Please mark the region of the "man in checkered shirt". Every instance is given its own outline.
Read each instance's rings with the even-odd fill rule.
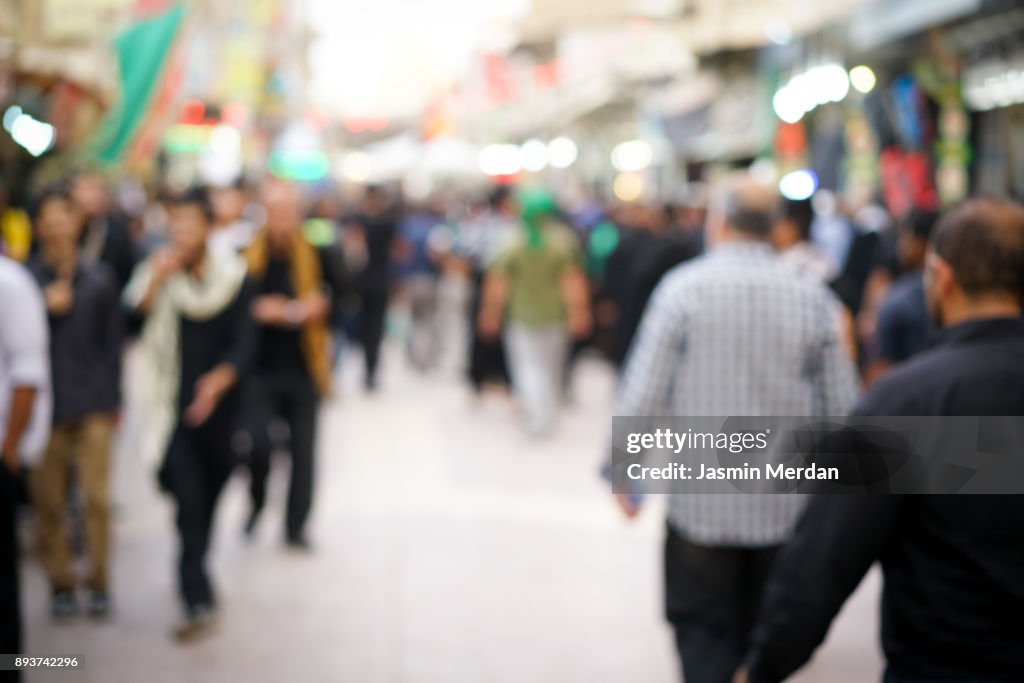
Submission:
[[[733,177],[708,221],[709,253],[668,273],[653,294],[627,362],[614,414],[624,416],[843,416],[853,407],[857,392],[856,370],[840,339],[840,304],[821,282],[795,274],[775,257],[767,240],[776,216],[776,194],[744,175]],[[807,499],[799,494],[679,494],[669,497],[665,568],[666,615],[674,630],[686,683],[721,683],[730,680],[746,649],[763,586],[778,548],[788,540]],[[637,498],[616,496],[628,517],[638,514]]]

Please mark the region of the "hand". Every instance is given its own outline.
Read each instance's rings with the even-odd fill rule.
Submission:
[[[289,301],[288,297],[278,294],[258,296],[254,301],[251,310],[254,319],[260,324],[270,326],[285,326],[287,322],[287,308]]]
[[[749,683],[749,679],[748,674],[746,668],[740,668],[734,675],[732,683]]]
[[[480,337],[486,340],[496,339],[500,334],[502,323],[502,316],[498,313],[482,309],[478,317],[477,327]]]
[[[170,276],[180,270],[184,266],[184,261],[178,251],[170,248],[165,248],[157,251],[150,257],[149,262],[153,279],[158,282],[162,282]]]
[[[71,284],[68,280],[60,279],[45,287],[43,291],[47,311],[52,314],[58,316],[67,314],[70,310],[74,301],[74,296]]]
[[[592,325],[592,319],[589,312],[584,307],[577,310],[570,309],[568,316],[568,326],[571,336],[577,340],[584,340],[590,333]]]
[[[186,409],[183,416],[185,424],[191,427],[197,427],[204,423],[213,413],[223,396],[233,385],[237,378],[235,370],[227,365],[217,367],[203,375],[196,382],[193,401]]]
[[[627,519],[631,520],[637,517],[641,509],[641,504],[632,496],[625,494],[614,494],[614,498],[616,503]]]
[[[0,447],[0,456],[2,456],[3,464],[9,472],[13,474],[18,472],[20,468],[20,463],[17,444],[12,441],[5,440]]]
[[[317,322],[326,319],[330,310],[330,302],[327,296],[320,292],[316,292],[298,299],[304,310],[303,323],[310,322]]]

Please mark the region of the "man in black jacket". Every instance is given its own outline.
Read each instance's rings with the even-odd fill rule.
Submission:
[[[111,606],[108,593],[109,519],[109,477],[112,442],[119,410],[122,340],[122,321],[118,287],[112,271],[104,263],[84,263],[78,247],[83,218],[69,196],[61,189],[50,189],[39,198],[35,214],[35,225],[41,248],[28,265],[44,294],[50,327],[50,360],[54,392],[53,421],[49,442],[33,480],[40,557],[48,574],[52,592],[51,613],[58,618],[70,616],[78,611],[75,589],[77,582],[68,531],[67,514],[70,473],[74,471],[82,496],[90,570],[86,584],[90,592],[89,613],[95,617],[106,617]]]
[[[783,551],[766,595],[746,665],[735,680],[756,683],[783,680],[804,664],[822,641],[833,618],[876,558],[881,562],[885,583],[882,608],[882,640],[888,662],[885,683],[930,683],[934,681],[984,683],[1020,681],[1024,670],[1024,503],[1021,496],[848,496],[818,496],[810,505],[791,544]],[[934,347],[883,377],[861,401],[856,413],[868,416],[1024,416],[1024,321],[1024,207],[1006,200],[975,198],[950,211],[938,225],[927,256],[926,291],[930,312],[943,331]]]
[[[250,477],[251,511],[244,531],[251,536],[265,503],[274,443],[270,429],[278,418],[288,425],[287,448],[292,459],[286,518],[286,542],[291,549],[309,550],[304,527],[313,503],[316,438],[320,400],[330,394],[331,378],[328,319],[346,287],[338,255],[312,246],[302,234],[302,199],[296,186],[276,181],[265,184],[263,201],[268,215],[266,225],[245,252],[254,294],[252,315],[259,330],[252,371],[247,380],[243,405],[245,429],[251,440]]]
[[[384,337],[386,319],[392,282],[391,261],[397,229],[397,223],[395,213],[384,190],[377,186],[369,186],[366,191],[363,211],[347,222],[359,236],[365,255],[365,262],[362,270],[354,280],[360,297],[360,337],[365,359],[365,371],[364,384],[367,391],[375,391],[377,387],[377,375],[382,341]]]
[[[144,425],[140,449],[144,456],[162,457],[159,484],[176,500],[176,526],[180,540],[179,587],[185,608],[185,619],[173,634],[180,641],[194,640],[211,632],[216,624],[217,600],[206,566],[217,502],[238,458],[235,435],[239,427],[240,394],[237,383],[250,369],[255,343],[255,328],[250,317],[251,288],[247,283],[245,263],[239,256],[206,248],[212,212],[203,192],[196,191],[174,200],[170,214],[170,245],[139,265],[123,296],[135,316],[144,320],[139,346],[139,379]]]
[[[82,259],[87,263],[105,263],[112,269],[119,289],[123,288],[131,276],[138,261],[138,252],[128,227],[128,220],[125,215],[111,210],[108,189],[102,176],[94,171],[83,171],[72,177],[70,189],[72,197],[84,214],[85,227],[80,238]]]

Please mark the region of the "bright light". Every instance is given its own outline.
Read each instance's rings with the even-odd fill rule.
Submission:
[[[618,175],[614,181],[613,186],[613,192],[618,199],[624,202],[631,202],[635,201],[641,197],[643,193],[644,187],[643,181],[639,174],[632,172],[625,172]]]
[[[779,118],[788,123],[795,123],[818,106],[832,102],[839,103],[849,94],[850,80],[845,69],[837,63],[828,63],[815,66],[802,73],[795,75],[781,88],[773,96],[773,109]]]
[[[849,73],[849,79],[854,89],[861,93],[868,93],[873,90],[877,82],[876,75],[870,67],[864,65],[860,65],[852,68]]]
[[[572,140],[566,137],[558,137],[549,142],[547,150],[548,162],[552,168],[561,169],[570,167],[576,161],[578,154],[577,146]]]
[[[631,172],[643,170],[649,166],[653,159],[653,151],[649,143],[643,140],[633,140],[621,143],[614,148],[611,155],[611,161],[614,168],[621,172]]]
[[[800,99],[799,94],[790,86],[788,85],[778,90],[773,98],[773,108],[776,114],[782,121],[792,124],[801,120],[805,112],[804,107]]]
[[[765,34],[771,42],[777,45],[787,45],[791,40],[793,35],[790,27],[785,21],[779,20],[774,20],[765,25],[764,30]]]
[[[523,169],[530,172],[537,172],[542,170],[548,165],[549,159],[548,148],[546,144],[540,140],[532,139],[524,143],[520,148],[520,163]]]
[[[15,142],[24,148],[33,156],[39,156],[51,148],[55,142],[56,130],[52,125],[35,119],[30,115],[22,113],[12,120],[9,132]]]
[[[841,65],[834,63],[818,66],[818,80],[822,89],[822,93],[821,97],[826,98],[826,101],[837,103],[842,101],[849,94],[850,83],[848,75],[846,71]]]
[[[21,107],[17,105],[11,105],[4,113],[2,123],[4,130],[10,131],[16,119],[22,115],[23,111]]]
[[[801,169],[789,173],[782,177],[779,182],[779,190],[783,197],[792,200],[804,200],[810,198],[816,190],[818,185],[818,180],[816,175],[813,171],[806,169]]]
[[[490,176],[514,175],[520,171],[520,151],[518,146],[507,144],[493,144],[482,149],[479,156],[479,165],[482,172]]]
[[[363,152],[358,151],[350,153],[342,160],[341,169],[343,177],[348,180],[355,183],[362,183],[368,180],[372,172],[372,161],[369,156]]]

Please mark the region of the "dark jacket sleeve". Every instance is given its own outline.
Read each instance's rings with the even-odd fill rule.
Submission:
[[[110,265],[114,272],[118,285],[118,289],[124,289],[140,259],[140,254],[129,230],[129,220],[126,216],[119,214],[109,214],[107,218],[107,239],[102,249],[101,260]]]
[[[104,376],[109,378],[113,399],[119,406],[121,402],[121,373],[126,319],[121,306],[119,288],[113,272],[104,269],[99,271],[100,300],[104,317],[104,324],[99,332],[103,335],[100,346],[103,350],[103,366]]]
[[[882,495],[819,495],[814,498],[805,513],[793,539],[781,552],[772,577],[767,585],[757,626],[752,636],[752,645],[745,662],[751,683],[770,683],[784,680],[806,663],[825,637],[832,621],[847,598],[854,590],[886,544],[901,504],[901,497]]]
[[[259,339],[257,326],[250,312],[253,297],[254,287],[252,282],[247,276],[229,310],[230,337],[222,352],[219,363],[231,365],[236,371],[239,377],[243,377],[250,369],[254,361]]]
[[[326,293],[330,297],[331,303],[330,320],[337,320],[343,313],[346,300],[352,289],[351,281],[344,255],[340,243],[336,243],[330,246],[318,248],[317,250],[320,261]]]

